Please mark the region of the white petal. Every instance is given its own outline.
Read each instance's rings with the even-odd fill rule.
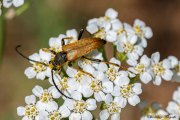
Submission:
[[[65,107],[66,106],[71,110],[73,110],[75,102],[75,101],[68,99],[66,99],[64,103]]]
[[[67,73],[69,77],[73,77],[77,74],[77,70],[74,69],[70,67],[68,67],[66,71],[66,73]]]
[[[92,114],[88,111],[84,111],[82,114],[82,120],[92,120],[93,118]]]
[[[152,79],[152,76],[147,72],[142,73],[144,74],[140,74],[140,78],[143,83],[145,84],[149,83]]]
[[[38,86],[35,86],[32,90],[33,94],[38,97],[40,97],[41,96],[43,92],[43,88],[42,87],[37,85]]]
[[[101,120],[107,120],[109,118],[109,114],[107,110],[105,109],[106,110],[102,110],[99,115]]]
[[[132,89],[133,89],[133,91],[137,94],[141,94],[142,93],[141,84],[139,83],[135,83]]]
[[[160,59],[160,53],[158,52],[156,52],[151,55],[151,59],[156,63],[158,63]]]
[[[82,94],[80,92],[76,91],[74,91],[74,93],[73,91],[71,95],[73,99],[77,100],[81,100],[82,98]]]
[[[168,81],[172,79],[173,73],[172,71],[167,69],[168,70],[165,70],[164,74],[162,76],[163,79]]]
[[[156,76],[154,81],[152,82],[156,85],[160,85],[161,83],[161,77],[160,76]]]
[[[52,93],[52,97],[57,99],[57,97],[58,99],[61,95],[57,89],[53,86],[48,89],[49,93]]]
[[[72,38],[77,39],[78,35],[76,30],[74,29],[70,30],[67,30],[66,33],[68,37],[74,37]]]
[[[113,90],[113,83],[109,81],[105,82],[104,81],[102,85],[103,87],[103,91],[106,93],[111,93]]]
[[[18,116],[22,116],[25,115],[25,108],[21,106],[17,108],[17,112]]]
[[[105,15],[106,16],[111,17],[109,18],[114,19],[118,16],[118,12],[111,8],[110,8],[106,10]]]
[[[41,62],[40,61],[40,57],[38,53],[35,53],[31,55],[30,54],[29,59],[31,59],[37,61]],[[29,61],[32,63],[34,62]]]
[[[163,62],[163,67],[167,69],[170,69],[171,68],[171,64],[169,60],[170,59],[164,59]]]
[[[148,55],[143,55],[140,60],[140,63],[144,64],[147,68],[150,64],[150,59],[146,56]]]
[[[98,29],[97,25],[93,24],[91,24],[87,26],[86,29],[86,30],[92,34],[96,33],[98,30]]]
[[[7,0],[3,0],[3,5],[5,8],[9,8],[12,4],[14,2]]]
[[[81,120],[81,114],[79,113],[72,113],[69,118],[69,120]]]
[[[86,101],[88,104],[88,105],[87,109],[91,111],[91,110],[95,110],[97,108],[96,104],[96,100],[94,99],[89,99]]]
[[[111,94],[107,94],[104,101],[105,101],[106,104],[110,104],[113,100],[113,98]]]
[[[27,79],[31,79],[35,77],[36,76],[36,72],[33,67],[29,67],[25,69],[24,74],[29,78]]]
[[[117,39],[117,33],[113,31],[108,31],[106,34],[106,40],[109,42],[115,42]]]
[[[114,114],[111,116],[111,120],[120,120],[120,113],[116,113],[118,114]]]
[[[136,95],[133,96],[129,98],[128,99],[129,104],[133,106],[134,106],[140,102],[140,98]]]
[[[41,49],[39,51],[39,55],[42,61],[47,61],[48,63],[51,59],[51,53],[50,52],[46,52]]]
[[[168,58],[171,64],[171,68],[174,68],[177,64],[178,66],[178,59],[174,56],[169,56]]]
[[[94,97],[97,101],[98,102],[105,100],[105,94],[101,91],[97,92],[95,92],[94,95]]]
[[[62,105],[59,109],[59,111],[61,114],[63,118],[65,118],[69,116],[70,114],[70,110],[64,105]]]
[[[24,4],[24,0],[13,0],[13,3],[15,7],[18,7]]]
[[[129,84],[130,80],[128,77],[124,76],[120,76],[119,78],[118,76],[118,79],[114,81],[116,85],[121,86]]]
[[[50,101],[52,102],[49,102],[46,108],[47,111],[51,112],[58,109],[58,104],[54,101]]]
[[[124,108],[125,107],[127,103],[127,99],[122,97],[115,97],[114,101],[119,104],[121,108]]]
[[[44,80],[45,78],[45,72],[43,71],[38,73],[37,72],[36,79]]]
[[[113,63],[120,65],[121,65],[121,62],[115,58],[114,57],[110,59],[110,62]]]
[[[33,95],[29,95],[31,96],[26,96],[25,99],[26,104],[35,104],[36,100],[36,97]]]
[[[150,27],[146,27],[145,32],[146,33],[144,33],[146,38],[150,39],[153,35],[152,29]]]

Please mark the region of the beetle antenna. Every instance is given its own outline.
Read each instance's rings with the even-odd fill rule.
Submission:
[[[42,62],[37,61],[30,59],[24,55],[19,51],[19,49],[21,46],[22,45],[17,45],[15,49],[18,54],[21,55],[21,56],[29,61],[35,62],[41,64],[45,65],[46,66],[48,65]]]
[[[55,82],[54,77],[53,70],[51,70],[52,81],[55,87],[58,91],[60,93],[67,98],[71,99],[73,98],[69,97],[66,95],[60,90],[59,89]]]

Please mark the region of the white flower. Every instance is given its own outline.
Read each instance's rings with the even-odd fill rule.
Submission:
[[[64,36],[66,35],[60,34],[59,37],[54,38],[56,37],[51,37],[49,40],[50,51],[51,50],[53,50],[55,52],[61,52],[62,50],[62,38],[66,37]]]
[[[168,104],[167,108],[166,108],[168,112],[174,115],[178,115],[176,116],[180,117],[180,87],[178,87],[178,88],[173,94],[173,101],[170,101]]]
[[[105,12],[105,16],[104,17],[96,18],[92,19],[88,21],[88,26],[86,28],[89,33],[93,34],[94,37],[104,39],[108,41],[109,42],[115,42],[117,39],[117,32],[113,30],[113,28],[111,27],[114,20],[116,20],[116,18],[118,14],[116,11],[111,8],[110,8]]]
[[[22,120],[39,120],[39,109],[37,105],[36,104],[36,97],[33,95],[29,95],[31,96],[26,96],[25,99],[25,101],[27,105],[25,107],[21,106],[20,105],[17,109],[17,112],[18,116],[23,116]]]
[[[54,74],[54,80],[60,91],[61,90],[65,95],[70,96],[72,95],[70,94],[73,94],[77,89],[75,84],[77,84],[75,80],[68,77],[65,77],[61,78],[61,76],[57,74]],[[52,82],[52,77],[50,77],[49,80],[50,84],[53,85],[54,85],[53,80]]]
[[[58,105],[56,104],[54,104],[51,108],[45,111],[40,111],[40,119],[43,120],[60,120],[64,118],[67,118],[70,114],[71,113],[69,109],[64,105],[62,105],[58,110]]]
[[[133,106],[134,106],[140,102],[140,98],[137,96],[142,93],[141,84],[139,83],[129,84],[129,80],[127,79],[123,79],[120,81],[124,81],[124,84],[119,83],[119,85],[117,85],[114,87],[114,91],[112,93],[113,97],[114,95],[116,99],[119,99],[121,107],[124,108],[126,106],[127,102],[127,100],[129,104]]]
[[[24,4],[24,0],[3,0],[3,6],[7,8],[11,7],[13,5],[16,7],[18,7]]]
[[[140,62],[133,67],[130,67],[129,70],[136,74],[139,74],[140,76],[140,80],[144,83],[146,84],[152,80],[152,77],[150,69],[149,69],[151,62],[150,58],[149,58],[145,55],[143,55],[140,60]]]
[[[70,38],[72,39],[65,39],[66,44],[69,43],[70,43],[74,42],[78,40],[78,34],[76,30],[74,29],[70,29],[72,30],[67,30],[66,33],[66,37]]]
[[[25,69],[24,73],[29,79],[31,79],[35,77],[38,79],[43,80],[46,78],[44,77],[50,77],[51,75],[51,71],[50,73],[51,69],[49,67],[42,64],[41,63],[44,63],[48,65],[48,64],[51,59],[51,53],[43,51],[41,48],[38,55],[38,53],[35,53],[30,56],[29,55],[29,59],[31,59],[37,61],[37,62],[31,62],[30,60],[30,63],[34,66],[26,68],[26,71]],[[42,62],[40,63],[36,63],[38,62]]]
[[[174,56],[169,56],[168,59],[169,60],[171,65],[171,69],[175,68],[178,64],[178,59]]]
[[[99,62],[95,62],[88,60],[84,58],[80,58],[78,61],[78,65],[85,71],[89,73],[93,74],[93,72],[95,71],[95,67],[97,69]],[[89,53],[90,54],[84,55],[88,58],[92,58],[96,59],[103,60],[102,53],[101,53],[97,50],[95,50]]]
[[[137,45],[136,46],[137,38],[136,36],[129,36],[121,35],[123,36],[119,36],[117,43],[117,50],[122,53],[125,53],[127,56],[129,60],[126,62],[130,65],[134,65],[132,64],[136,62],[137,59],[138,61],[139,56],[140,56],[142,55],[144,50],[141,46]],[[136,61],[134,62],[129,62],[131,61]]]
[[[95,110],[97,108],[96,104],[96,100],[92,99],[87,99],[86,101],[82,100],[74,100],[66,99],[64,105],[68,107],[72,112],[70,116],[69,115],[69,120],[92,120],[93,118],[93,117],[90,111]]]
[[[152,31],[150,27],[146,26],[144,22],[138,19],[137,18],[134,22],[133,28],[135,32],[136,35],[141,39],[140,44],[144,47],[148,46],[147,45],[147,40],[145,39],[150,39],[153,35]]]
[[[44,89],[40,86],[35,86],[32,90],[33,94],[38,97],[39,97],[39,101],[37,102],[37,106],[40,107],[40,110],[44,110],[49,109],[55,104],[58,104],[53,100],[59,98],[61,95],[54,86],[51,87],[47,89]]]
[[[105,104],[104,102],[102,106],[103,109],[100,113],[99,115],[101,120],[107,120],[111,115],[111,120],[120,120],[121,105],[118,103],[120,103],[119,99],[113,99],[111,95],[107,95],[105,100]]]
[[[113,19],[117,18],[118,14],[118,12],[111,8],[108,8],[105,13],[105,16],[109,18],[109,19]]]
[[[164,59],[164,60],[159,62],[160,58],[160,56],[159,52],[155,52],[157,53],[153,53],[151,56],[152,68],[151,68],[153,72],[155,80],[152,82],[156,85],[160,85],[161,83],[161,76],[164,80],[168,80],[167,81],[171,80],[172,76],[173,76],[173,72],[170,70],[171,66],[171,65],[168,59]]]

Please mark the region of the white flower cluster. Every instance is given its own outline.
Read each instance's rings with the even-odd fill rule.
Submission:
[[[95,18],[88,21],[87,31],[91,33],[95,37],[105,39],[109,42],[113,42],[113,44],[115,44],[117,48],[117,51],[125,54],[130,59],[126,62],[130,62],[135,61],[143,54],[144,49],[147,45],[147,39],[149,39],[151,38],[153,34],[151,28],[147,26],[146,26],[144,22],[138,19],[137,18],[134,22],[134,25],[132,26],[126,23],[122,23],[118,18],[117,20],[118,13],[114,10],[111,8],[105,12],[105,17]]]
[[[161,105],[157,104],[153,106],[154,105],[150,106],[146,106],[143,111],[144,115],[141,118],[141,120],[179,120],[180,118],[180,87],[178,87],[178,88],[175,92],[174,90],[173,97],[173,101],[171,101],[169,102],[167,107],[166,110],[168,111],[163,110],[160,106]]]
[[[39,86],[35,86],[32,91],[33,95],[25,97],[26,107],[18,107],[17,111],[19,116],[24,116],[22,120],[59,120],[63,118],[67,118],[71,120],[91,120],[94,118],[99,118],[102,120],[112,119],[113,120],[119,120],[121,110],[128,104],[135,106],[140,102],[139,94],[142,93],[141,85],[140,81],[146,84],[152,81],[156,85],[161,85],[161,78],[170,81],[173,75],[173,72],[177,72],[177,68],[179,65],[177,58],[171,56],[160,62],[160,54],[157,52],[153,54],[150,58],[143,54],[144,49],[147,45],[147,39],[152,38],[152,32],[150,28],[145,25],[145,23],[137,19],[132,27],[126,23],[121,23],[117,18],[118,13],[111,8],[106,11],[105,17],[90,19],[86,28],[89,33],[94,37],[103,39],[113,43],[116,47],[119,55],[127,56],[128,59],[122,60],[114,57],[107,61],[103,61],[104,59],[102,53],[96,50],[77,60],[73,62],[73,65],[65,64],[61,66],[62,72],[58,71],[51,72],[54,66],[52,62],[57,54],[63,51],[62,43],[63,38],[68,38],[68,40],[65,39],[65,45],[78,41],[78,33],[75,29],[69,30],[65,34],[61,34],[57,37],[49,38],[49,48],[43,48],[39,50],[39,53],[35,53],[29,56],[30,62],[32,66],[27,68],[24,73],[30,79],[34,78],[42,80],[48,80],[51,86],[49,89],[44,89]],[[100,108],[99,116],[94,117],[93,111],[98,109]],[[127,62],[130,67],[124,67],[122,62]],[[99,60],[99,62],[88,59],[85,57]],[[60,98],[64,100],[63,104],[60,104]],[[57,87],[63,93],[58,93]],[[53,86],[55,82],[57,86]],[[36,97],[39,98],[36,102]]]
[[[1,6],[2,6],[6,8],[10,8],[11,6],[18,7],[23,5],[24,4],[24,0],[2,0],[2,4],[0,0],[0,17],[2,13]]]
[[[173,101],[171,101],[169,102],[167,107],[166,110],[171,114],[173,114],[179,117],[180,119],[180,87],[178,87],[178,88],[173,94]]]

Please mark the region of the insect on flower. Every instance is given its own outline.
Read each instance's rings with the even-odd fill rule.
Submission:
[[[81,29],[78,36],[78,41],[71,43],[65,45],[65,40],[71,39],[70,37],[66,37],[62,39],[62,51],[60,52],[56,52],[52,50],[49,51],[53,54],[54,54],[55,57],[50,61],[49,60],[49,64],[48,64],[41,62],[30,59],[21,53],[18,49],[21,45],[16,46],[16,51],[23,57],[28,60],[32,62],[34,62],[47,66],[52,66],[51,69],[52,80],[54,85],[59,92],[67,98],[71,99],[71,98],[62,93],[62,91],[58,89],[58,87],[55,82],[53,76],[53,71],[59,71],[61,72],[62,67],[66,64],[68,63],[68,66],[72,66],[71,62],[72,62],[78,59],[79,58],[84,58],[91,61],[98,62],[105,62],[103,63],[114,65],[120,67],[119,65],[112,63],[104,61],[97,59],[96,59],[85,57],[85,55],[96,49],[97,49],[106,44],[106,41],[102,39],[98,38],[85,38],[81,39],[82,35],[84,31],[84,29]],[[85,74],[90,75],[88,76],[94,77],[91,74],[80,69],[77,69],[80,71]]]

